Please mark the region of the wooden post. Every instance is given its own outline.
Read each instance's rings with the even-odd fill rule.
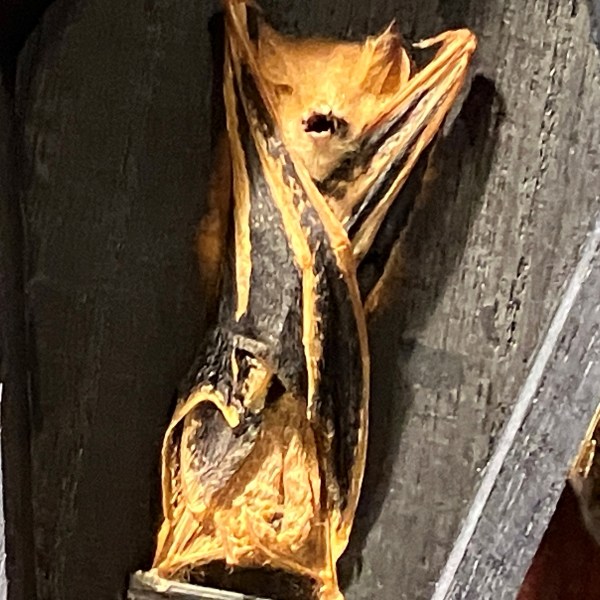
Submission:
[[[14,140],[19,156],[13,174],[21,206],[7,204],[23,216],[24,305],[16,313],[27,316],[27,348],[19,347],[16,356],[27,357],[27,371],[19,374],[18,402],[3,407],[3,427],[15,438],[31,429],[33,516],[37,577],[15,573],[44,600],[108,600],[124,594],[129,572],[149,567],[159,519],[159,452],[177,384],[191,363],[203,329],[193,247],[210,169],[212,64],[209,34],[216,5],[172,0],[88,0],[84,2],[54,2],[28,39],[16,65],[15,110],[21,120]],[[387,308],[370,323],[372,362],[371,440],[364,491],[353,536],[340,573],[349,600],[397,600],[429,600],[485,472],[563,297],[564,284],[572,277],[598,206],[600,130],[594,125],[600,112],[599,60],[587,3],[551,0],[461,1],[262,0],[263,8],[277,26],[298,34],[359,37],[382,30],[393,18],[410,41],[465,24],[480,38],[475,78],[461,109],[430,156],[424,178],[408,186],[417,204],[404,235]],[[557,452],[550,438],[540,440],[553,452],[542,460],[525,451],[522,476],[544,497],[543,508],[515,555],[499,598],[515,597],[519,579],[552,511],[560,465],[577,433],[570,425]],[[451,583],[463,582],[477,547],[488,539],[477,526]],[[5,453],[5,467],[26,489],[28,455]],[[500,586],[492,535],[488,564],[489,587]],[[534,403],[525,423],[542,433],[547,424]],[[516,506],[520,520],[533,505],[529,494]],[[11,343],[24,343],[23,321],[9,336]],[[33,420],[22,422],[29,388]],[[557,407],[550,389],[543,388],[545,407]],[[479,527],[493,527],[485,503]],[[33,548],[25,521],[22,551]],[[557,408],[569,420],[575,417],[566,403]],[[496,487],[488,501],[503,504]],[[585,373],[574,366],[569,377]]]

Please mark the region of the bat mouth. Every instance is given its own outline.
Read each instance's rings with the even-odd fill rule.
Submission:
[[[307,118],[302,121],[304,131],[313,137],[329,137],[337,134],[343,136],[347,132],[348,124],[345,120],[334,115],[330,112],[326,114],[318,112],[314,112]]]

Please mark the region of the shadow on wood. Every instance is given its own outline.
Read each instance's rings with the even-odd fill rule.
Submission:
[[[30,424],[25,336],[25,319],[22,266],[24,247],[22,220],[15,192],[13,170],[15,159],[13,154],[14,128],[12,90],[7,89],[5,78],[1,75],[0,80],[0,381],[4,384],[3,399],[1,407],[2,455],[2,471],[3,485],[0,490],[4,499],[5,522],[2,533],[6,538],[6,573],[10,586],[11,598],[15,600],[29,600],[35,594],[35,574],[33,556],[34,542],[31,499]]]

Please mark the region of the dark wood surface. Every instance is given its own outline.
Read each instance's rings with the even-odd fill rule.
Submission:
[[[26,224],[26,280],[32,420],[33,491],[38,597],[44,600],[113,599],[125,593],[129,573],[150,563],[159,517],[159,447],[172,407],[176,385],[190,366],[201,331],[201,309],[193,244],[209,171],[209,81],[211,72],[207,3],[102,1],[53,3],[21,55],[18,70],[17,107],[21,117],[19,141],[21,198]]]
[[[43,600],[113,599],[124,593],[129,572],[149,566],[158,517],[158,454],[177,383],[187,370],[203,328],[193,247],[194,228],[202,212],[210,162],[211,55],[210,30],[216,4],[167,0],[55,0],[21,52],[17,70],[18,184],[24,220],[27,339],[32,412],[33,491],[38,597]],[[262,3],[273,22],[290,32],[354,37],[378,31],[394,17],[407,38],[415,40],[454,26],[468,25],[481,37],[473,84],[461,111],[430,157],[424,184],[410,186],[419,203],[403,237],[386,308],[370,323],[373,359],[372,432],[367,474],[356,530],[341,569],[349,600],[422,600],[430,597],[487,462],[556,309],[598,205],[600,129],[592,125],[600,111],[599,64],[587,3],[549,0],[413,0],[393,1],[274,0]],[[532,546],[544,527],[541,518],[529,541]],[[511,578],[502,593],[517,593]]]

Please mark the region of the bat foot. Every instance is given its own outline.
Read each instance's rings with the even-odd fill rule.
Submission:
[[[324,590],[319,592],[319,600],[344,600],[344,596],[338,588]]]

